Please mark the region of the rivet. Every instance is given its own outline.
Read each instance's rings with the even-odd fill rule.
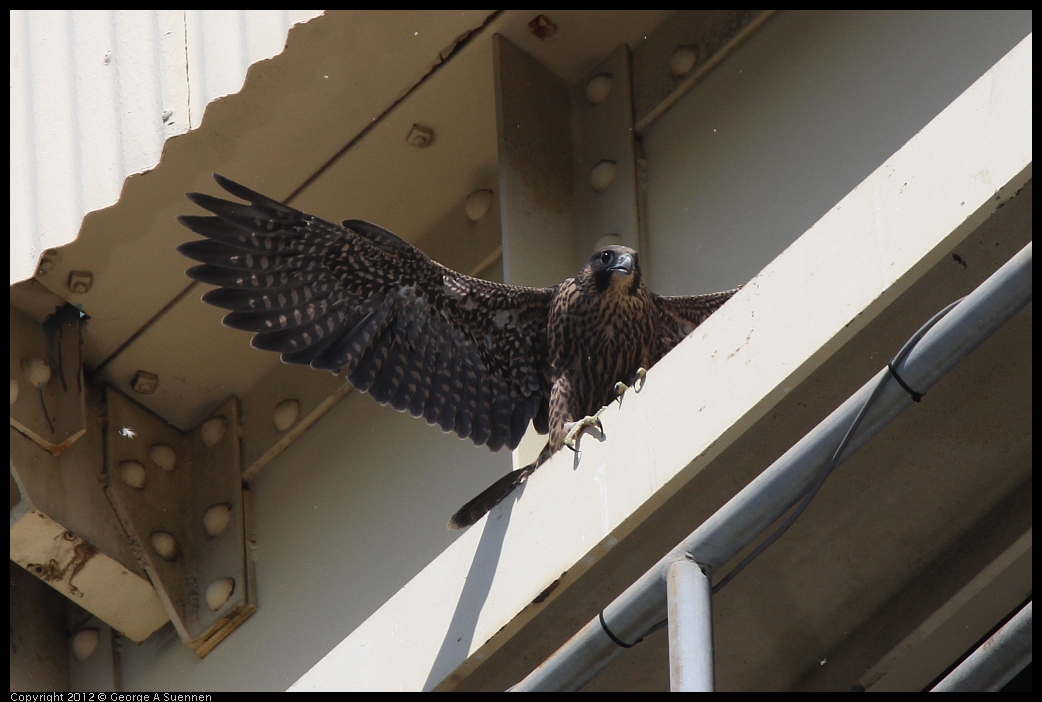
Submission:
[[[670,60],[670,67],[674,76],[679,77],[686,75],[694,66],[697,59],[697,54],[693,47],[689,46],[679,46],[674,52]]]
[[[178,554],[178,550],[176,542],[173,536],[166,532],[157,531],[151,534],[151,541],[153,548],[158,555],[164,559],[170,561],[175,560]]]
[[[473,191],[467,198],[465,204],[465,211],[469,220],[475,222],[483,218],[487,213],[491,206],[493,199],[493,191],[486,189]]]
[[[151,394],[157,389],[159,380],[157,375],[142,370],[138,370],[131,382],[131,386],[133,390],[141,394]]]
[[[146,481],[146,475],[144,466],[137,461],[129,460],[120,463],[120,474],[123,481],[129,486],[138,490],[143,489]]]
[[[206,447],[213,447],[223,436],[227,427],[227,420],[223,417],[213,417],[206,421],[201,428],[201,435],[203,442]]]
[[[171,446],[164,444],[154,444],[150,449],[150,456],[154,463],[166,471],[172,471],[176,466],[176,454]]]
[[[19,393],[19,387],[18,383],[12,375],[10,378],[10,404],[14,405],[17,400]]]
[[[67,285],[70,292],[74,294],[84,294],[90,291],[93,283],[93,274],[89,271],[71,271],[69,275]]]
[[[210,537],[216,536],[223,532],[229,523],[231,510],[229,506],[225,504],[216,504],[208,508],[204,514],[203,520],[205,530]]]
[[[593,77],[588,83],[586,89],[586,96],[588,101],[591,105],[595,105],[604,101],[611,91],[613,83],[613,75],[604,73]]]
[[[430,145],[434,139],[434,132],[431,128],[418,124],[413,124],[411,129],[405,141],[410,145],[419,148],[424,148]]]
[[[30,384],[39,389],[45,387],[49,381],[52,374],[51,369],[47,361],[41,358],[31,358],[27,359],[23,359],[21,363],[23,373]]]
[[[294,399],[287,399],[279,403],[275,408],[273,412],[273,420],[277,430],[281,432],[286,430],[294,424],[299,416],[300,410],[300,402]]]
[[[217,611],[228,599],[234,590],[234,582],[231,578],[226,578],[215,581],[209,585],[205,594],[208,605],[212,611]]]
[[[557,30],[557,26],[549,17],[544,14],[540,14],[531,20],[528,24],[531,33],[540,39],[544,40],[555,34]]]
[[[596,251],[608,246],[617,245],[622,245],[622,237],[618,234],[608,234],[599,238],[595,245],[593,250]]]
[[[602,160],[592,168],[590,178],[590,182],[593,189],[597,192],[602,192],[608,188],[614,180],[618,170],[616,162],[607,160]]]
[[[90,627],[82,629],[73,636],[71,644],[74,654],[79,661],[84,661],[93,653],[99,641],[100,636],[97,628]]]

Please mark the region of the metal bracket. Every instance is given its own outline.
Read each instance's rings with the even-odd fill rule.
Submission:
[[[69,304],[52,313],[42,325],[12,305],[10,309],[10,425],[57,457],[85,434],[85,397],[81,358],[81,312]]]
[[[257,609],[253,563],[246,550],[250,503],[241,478],[242,463],[239,399],[231,398],[196,430],[186,436],[112,387],[107,389],[106,465],[107,492],[182,640],[202,657]]]

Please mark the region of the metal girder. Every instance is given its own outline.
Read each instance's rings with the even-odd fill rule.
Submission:
[[[101,390],[85,382],[79,354],[84,316],[69,304],[53,315],[32,317],[11,306],[11,559],[105,622],[140,643],[170,619],[184,641],[202,657],[256,609],[255,585],[247,546],[248,494],[243,485],[239,399],[232,397],[211,418],[187,435],[114,389]],[[265,415],[274,432],[291,433],[300,408]]]
[[[10,391],[11,395],[10,425],[57,457],[85,433],[85,395],[81,353],[81,313],[77,308],[67,304],[49,316],[40,324],[12,305],[10,311]]]
[[[640,248],[636,169],[629,47],[622,44],[573,86],[503,37],[495,35],[494,45],[500,172],[500,203],[505,281],[512,284],[553,285],[575,274],[598,244],[617,243]]]
[[[113,388],[106,389],[107,412],[105,469],[109,496],[182,640],[202,657],[256,610],[255,582],[246,537],[249,503],[241,478],[240,414],[238,398],[231,398],[188,436],[181,433]]]

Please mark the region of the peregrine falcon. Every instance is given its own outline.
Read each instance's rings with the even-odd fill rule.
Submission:
[[[376,399],[493,450],[517,447],[530,422],[549,439],[536,461],[503,477],[459,510],[448,523],[455,530],[475,523],[563,445],[575,450],[583,427],[599,426],[598,413],[709,316],[739,289],[688,297],[657,296],[644,285],[637,251],[623,246],[608,246],[595,251],[577,275],[552,288],[513,287],[463,275],[440,265],[394,234],[367,222],[346,219],[339,225],[301,212],[215,174],[217,184],[248,205],[191,192],[187,197],[215,216],[181,216],[178,221],[206,239],[179,245],[178,252],[202,263],[187,270],[189,278],[219,286],[202,296],[205,302],[231,311],[224,318],[225,325],[253,333],[252,346],[281,353],[282,361],[333,371],[344,369],[352,385]]]

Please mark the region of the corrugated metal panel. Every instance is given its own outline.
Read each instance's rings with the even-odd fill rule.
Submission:
[[[10,283],[32,277],[41,252],[73,241],[86,214],[117,202],[126,176],[148,170],[158,165],[166,140],[198,125],[208,102],[240,90],[250,65],[282,51],[290,26],[321,14],[314,10],[228,11],[138,10],[106,11],[13,11],[10,16],[10,125],[11,133]]]

